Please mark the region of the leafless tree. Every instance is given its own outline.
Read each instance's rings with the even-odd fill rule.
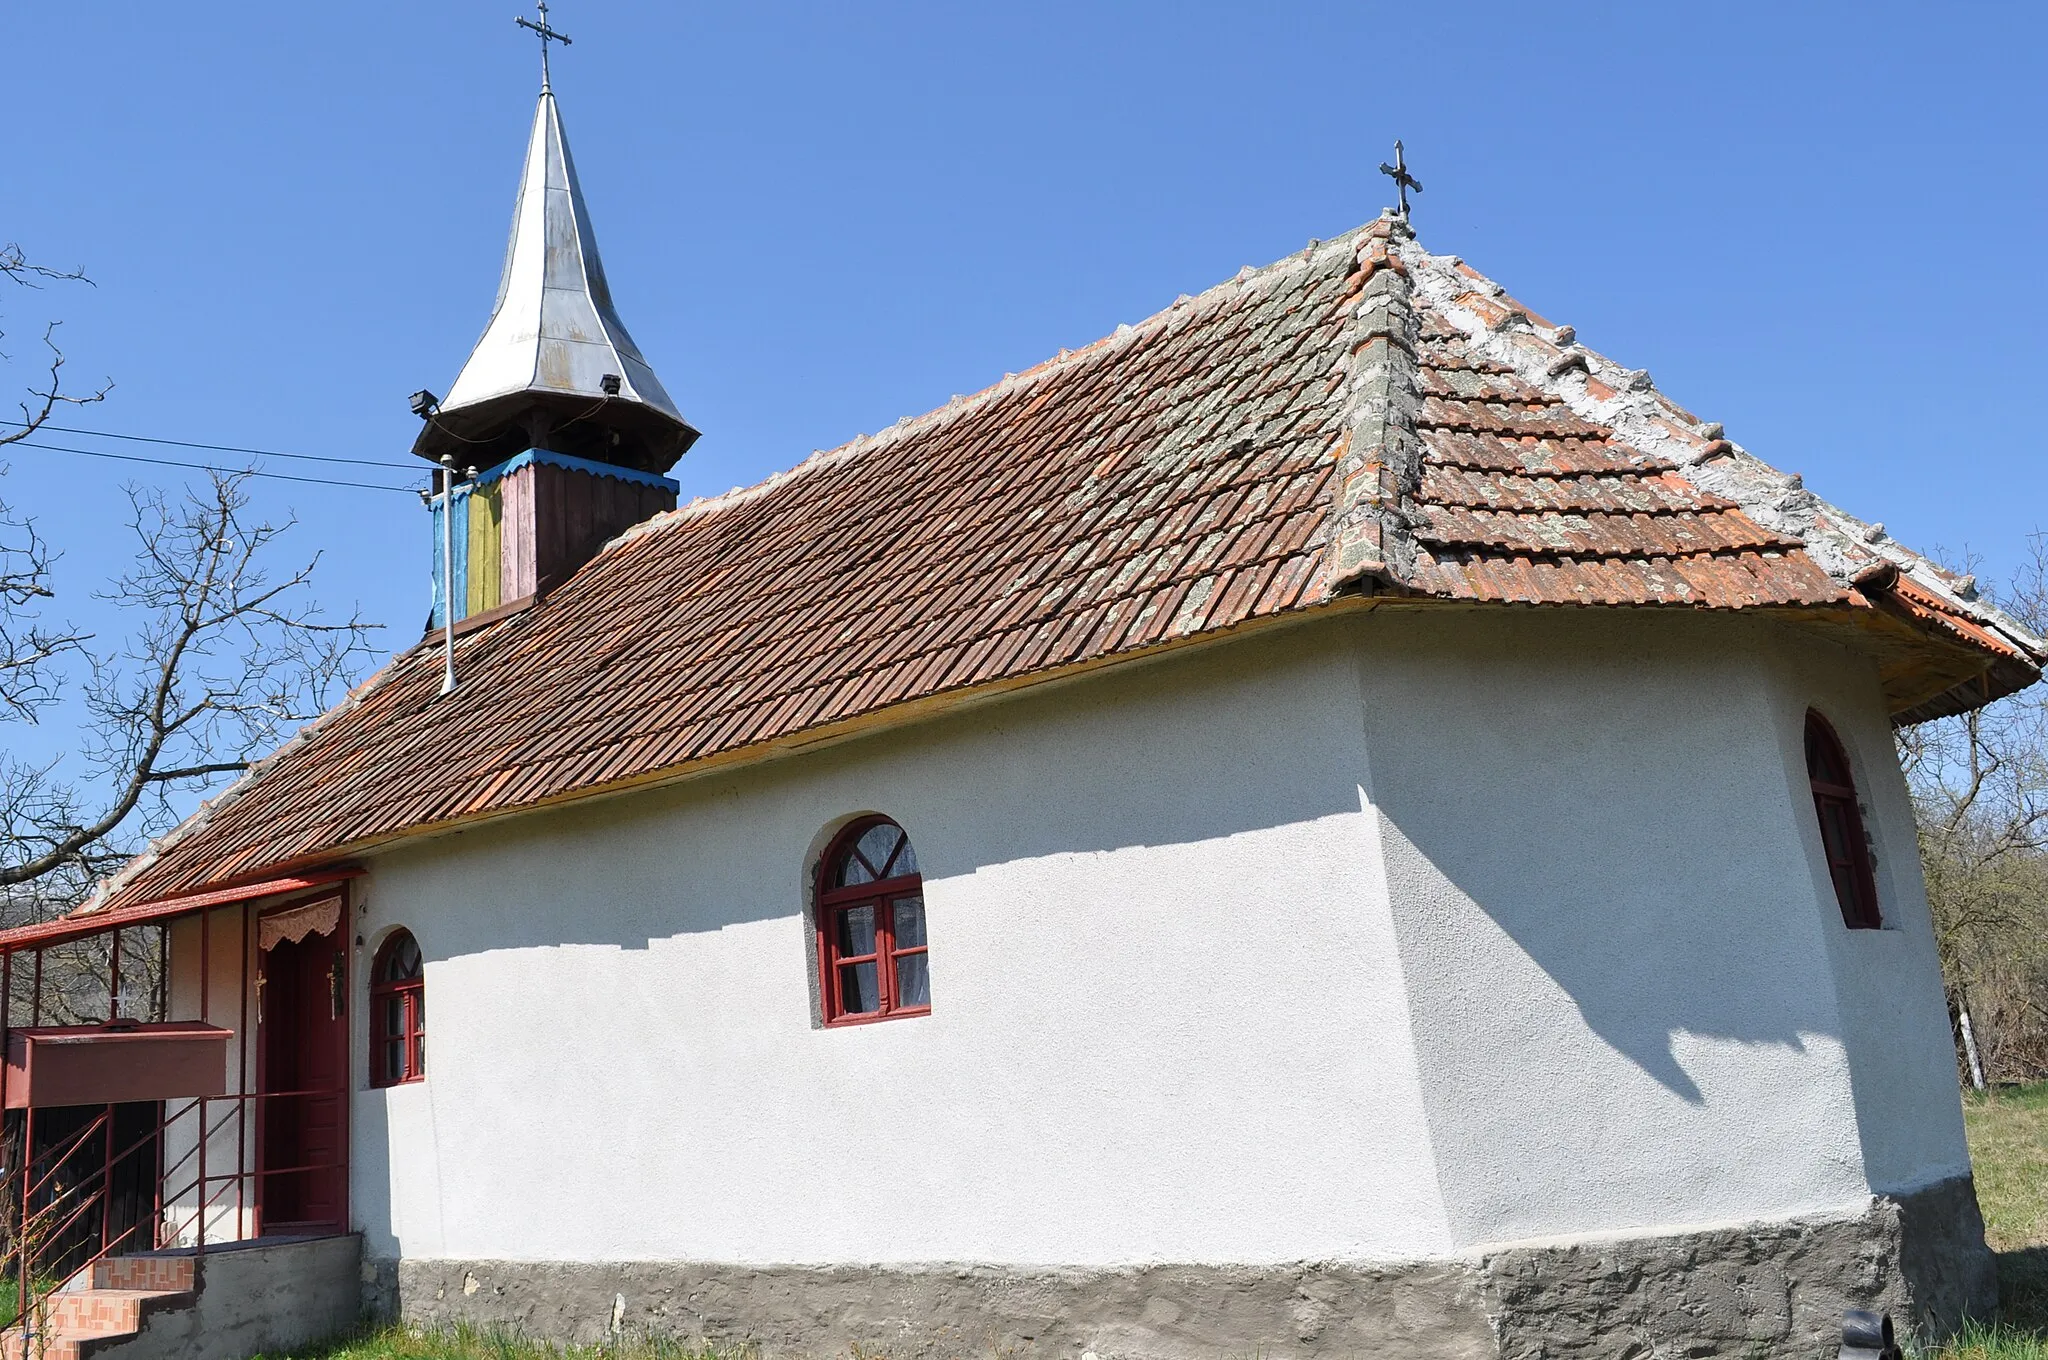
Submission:
[[[48,583],[54,558],[30,519],[14,514],[4,500],[0,500],[0,716],[33,720],[36,710],[56,698],[51,667],[83,642],[81,635],[47,625],[40,616],[39,603],[52,595]],[[112,387],[110,382],[82,395],[66,391],[63,380],[65,356],[55,339],[58,321],[46,323],[42,341],[48,353],[48,369],[26,385],[27,399],[19,403],[22,420],[0,425],[0,448],[26,439],[46,424],[62,406],[91,404],[103,400]],[[0,280],[19,288],[38,289],[46,282],[91,283],[80,270],[55,270],[29,261],[17,244],[0,244]],[[10,357],[0,350],[0,362]]]
[[[130,568],[97,596],[122,623],[121,636],[107,641],[42,617],[54,595],[55,557],[29,518],[0,509],[0,723],[40,723],[57,711],[79,724],[63,755],[34,761],[0,750],[0,919],[10,923],[53,915],[78,903],[93,881],[174,820],[185,801],[241,772],[290,728],[319,714],[339,696],[369,654],[369,628],[358,615],[331,620],[312,597],[311,581],[318,554],[279,565],[280,541],[293,523],[269,521],[251,511],[246,474],[213,473],[207,483],[175,498],[155,489],[130,486],[128,526],[136,552]],[[31,435],[63,405],[99,401],[108,388],[77,397],[62,390],[63,357],[46,331],[51,367],[31,383],[20,421],[0,430],[0,447]],[[35,266],[15,246],[0,247],[0,277],[24,286],[84,276]]]
[[[46,376],[28,386],[29,400],[20,404],[24,419],[10,431],[0,429],[0,447],[26,438],[50,420],[60,406],[89,404],[103,400],[112,387],[110,380],[96,390],[83,395],[65,392],[62,372],[67,359],[55,339],[59,321],[46,322],[42,339],[49,356]],[[74,282],[92,285],[82,270],[57,270],[31,262],[17,243],[0,244],[0,277],[18,287],[37,289],[47,282]]]
[[[38,763],[0,756],[0,889],[35,884],[57,887],[60,901],[130,847],[120,833],[159,829],[174,817],[179,799],[241,771],[290,727],[314,717],[336,700],[368,653],[368,626],[357,616],[330,622],[310,594],[316,558],[281,572],[267,566],[290,522],[275,524],[250,516],[244,476],[215,473],[208,485],[177,501],[152,488],[129,488],[136,557],[130,570],[99,596],[135,622],[120,645],[101,649],[85,638],[74,649],[82,664],[78,696],[86,719],[72,753],[84,777],[64,758]]]
[[[1945,981],[1957,1017],[1969,1016],[1988,1079],[2034,1077],[2048,1070],[2048,701],[2031,689],[1971,713],[1902,730],[1898,744],[1915,800],[1921,854]],[[2048,625],[2048,537],[2033,536],[2028,559],[1998,596],[2001,606],[2038,632]]]

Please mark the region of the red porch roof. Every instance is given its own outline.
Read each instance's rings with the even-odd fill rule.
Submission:
[[[351,866],[263,879],[210,891],[127,905],[109,910],[70,915],[55,920],[0,931],[0,955],[81,939],[127,926],[162,921],[213,907],[314,888],[362,876],[364,869]]]

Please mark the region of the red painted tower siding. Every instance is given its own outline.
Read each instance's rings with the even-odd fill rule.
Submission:
[[[504,477],[501,544],[502,600],[510,602],[553,587],[594,556],[605,541],[658,513],[676,508],[674,489],[558,466],[535,459]]]

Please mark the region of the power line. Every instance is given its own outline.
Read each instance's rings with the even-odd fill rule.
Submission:
[[[201,463],[74,448],[28,440],[17,440],[0,448],[24,447],[103,459],[207,471],[232,476],[242,475],[301,483],[414,494],[415,488],[313,477],[262,471],[251,468],[227,468]]]
[[[335,456],[309,455],[257,448],[226,445],[90,430],[44,423],[34,427],[40,430],[131,442],[140,442],[211,451],[239,453],[304,461],[324,462],[404,470],[413,470],[417,464]],[[24,422],[7,420],[0,424],[17,428],[27,428]]]

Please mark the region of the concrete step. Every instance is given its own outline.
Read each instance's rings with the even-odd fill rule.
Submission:
[[[0,1360],[143,1360],[224,1360],[233,1354],[284,1353],[335,1334],[353,1324],[361,1305],[360,1242],[354,1237],[306,1238],[224,1244],[203,1254],[169,1251],[118,1257],[81,1270],[46,1302],[47,1328],[25,1355],[20,1328],[0,1330]]]

